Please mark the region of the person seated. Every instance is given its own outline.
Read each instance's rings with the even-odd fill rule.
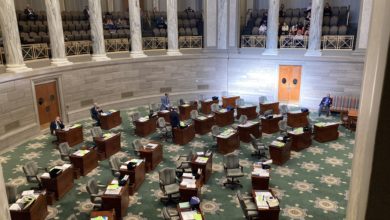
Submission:
[[[64,129],[65,126],[64,125],[60,117],[58,116],[57,116],[54,121],[53,120],[50,124],[50,131],[52,135],[55,135],[56,134],[56,130]]]
[[[293,25],[290,30],[290,35],[296,35],[298,28],[297,30],[297,25]]]
[[[265,23],[262,23],[260,27],[259,28],[259,35],[266,35],[267,31],[267,27]]]
[[[34,10],[32,8],[31,9],[29,5],[27,5],[25,11],[24,9],[24,14],[26,14],[28,19],[33,21],[36,20],[36,16],[37,17]]]
[[[332,9],[329,3],[326,3],[324,9],[324,16],[332,16]]]
[[[284,22],[282,28],[282,35],[288,35],[289,31],[289,27],[286,22]]]
[[[185,13],[194,12],[193,8],[192,10],[191,7],[189,7],[183,11],[187,12]]]
[[[279,13],[279,17],[285,17],[285,13],[284,8],[285,7],[283,3],[282,5],[281,3]]]
[[[166,94],[162,97],[161,98],[161,105],[160,110],[169,110],[171,108],[171,104],[170,102],[168,93],[164,93]]]
[[[90,16],[89,14],[89,10],[88,6],[85,6],[85,9],[83,10],[84,20],[88,20]]]
[[[100,122],[99,114],[102,113],[103,113],[103,111],[97,103],[94,103],[94,105],[91,109],[90,111],[91,115],[91,118],[96,121],[96,122],[95,126],[99,126],[101,125]]]
[[[327,115],[327,118],[330,114],[330,107],[332,104],[332,97],[331,99],[330,94],[329,94],[325,97],[323,97],[319,105],[319,108],[318,115],[320,118],[322,111],[325,111]]]
[[[163,17],[161,16],[157,21],[157,26],[158,28],[162,28],[166,29],[167,27],[166,23]]]
[[[180,118],[178,113],[176,109],[177,108],[171,108],[170,115],[170,123],[172,127],[172,129],[175,128],[179,128],[180,126]]]
[[[268,13],[267,12],[263,12],[265,13],[263,14],[261,22],[266,24],[268,20]]]
[[[107,20],[106,24],[107,30],[108,28],[111,33],[116,32],[116,27],[113,22],[112,19],[107,19]]]

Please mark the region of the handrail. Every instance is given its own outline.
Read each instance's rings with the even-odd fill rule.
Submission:
[[[114,52],[125,51],[129,51],[129,47],[130,47],[129,43],[129,39],[125,38],[122,38],[118,39],[105,39],[105,44],[106,52]]]
[[[90,54],[91,52],[91,41],[87,41],[87,40],[85,41],[71,41],[65,42],[65,44],[66,56],[70,56],[86,54]]]
[[[167,47],[167,38],[165,37],[144,37],[142,38],[143,44],[143,50],[159,50],[166,49]]]
[[[322,37],[322,44],[323,50],[352,50],[354,45],[354,36],[352,35],[326,35]]]
[[[33,44],[21,45],[22,53],[24,61],[25,60],[31,60],[47,58],[49,57],[49,48],[47,44],[45,43],[41,43],[43,44]]]
[[[188,48],[203,48],[203,36],[179,36],[179,48],[183,49]]]
[[[281,49],[289,48],[302,49],[306,49],[308,45],[308,38],[307,36],[287,35],[281,35],[279,39],[279,45]]]
[[[241,48],[265,48],[266,46],[266,36],[264,35],[242,35],[241,38]]]

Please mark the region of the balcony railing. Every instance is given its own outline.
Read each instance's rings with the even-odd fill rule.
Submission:
[[[143,45],[143,50],[157,50],[166,49],[167,47],[167,38],[163,37],[144,37],[143,39],[142,37]]]
[[[77,55],[90,54],[91,52],[91,41],[68,41],[70,42],[65,42],[66,57],[67,56],[72,56]]]
[[[203,46],[203,37],[201,36],[180,36],[179,39],[179,48],[183,49],[188,48],[202,48]]]
[[[21,46],[23,58],[25,60],[31,60],[47,58],[49,57],[49,49],[47,44],[45,43],[43,44],[33,44],[23,45]]]
[[[354,36],[352,35],[326,35],[322,37],[322,44],[323,50],[351,50],[353,49],[354,41]]]
[[[285,35],[281,35],[279,39],[279,44],[280,48],[297,48],[306,49],[308,44],[308,38],[309,37],[300,35],[302,36]]]
[[[105,40],[105,44],[106,52],[114,52],[125,51],[129,51],[129,41],[127,38],[124,38],[120,39],[107,39]]]
[[[262,35],[242,35],[241,38],[241,48],[265,48],[266,46],[266,36]]]

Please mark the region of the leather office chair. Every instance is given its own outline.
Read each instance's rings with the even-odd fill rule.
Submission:
[[[132,145],[134,152],[135,155],[139,156],[140,154],[139,152],[143,146],[140,140],[139,139],[135,139],[134,141],[133,139]]]
[[[190,116],[192,120],[196,119],[198,116],[198,111],[197,110],[193,110],[190,112]]]
[[[72,149],[70,148],[68,143],[67,142],[63,142],[58,145],[59,153],[60,151],[61,160],[65,161],[70,162],[70,157],[69,157],[72,153]]]
[[[280,120],[278,123],[278,125],[280,132],[281,135],[287,135],[288,126],[287,125],[287,120]]]
[[[244,212],[245,218],[250,220],[255,219],[259,219],[259,215],[257,207],[252,197],[242,195],[240,191],[238,191],[237,194],[236,194],[239,201],[240,206],[243,212]]]
[[[122,162],[119,157],[115,156],[111,156],[109,159],[109,164],[111,169],[112,175],[115,177],[119,177],[120,175],[120,171],[119,173],[120,167],[122,164]]]
[[[93,127],[91,130],[92,137],[94,138],[98,138],[103,137],[103,133],[101,128],[99,127]]]
[[[259,99],[259,103],[262,104],[266,101],[267,101],[267,100],[266,96],[260,96]]]
[[[167,197],[161,199],[162,202],[165,203],[172,201],[176,203],[179,202],[180,198],[179,191],[179,187],[178,178],[177,180],[175,169],[169,168],[165,168],[159,171],[159,181],[160,189],[162,190],[163,194],[167,196]]]
[[[224,165],[225,175],[227,179],[227,181],[223,184],[224,186],[229,185],[232,190],[235,186],[239,186],[242,187],[239,180],[235,178],[244,177],[243,168],[239,163],[239,157],[234,152],[224,156]]]
[[[258,157],[260,159],[262,158],[267,159],[267,156],[266,151],[268,151],[268,149],[265,145],[265,144],[260,142],[256,140],[255,136],[252,134],[250,134],[251,142],[251,144],[255,151],[250,155]]]
[[[175,160],[176,168],[176,173],[181,174],[185,172],[191,172],[191,161],[193,157],[193,153],[191,149],[186,155],[180,155],[176,161]]]
[[[232,127],[233,129],[237,130],[239,125],[243,125],[243,124],[247,123],[248,119],[246,115],[241,115],[239,119],[238,124],[233,124]]]
[[[162,211],[161,215],[162,214],[164,220],[167,220],[180,219],[180,217],[178,213],[176,211],[175,214],[171,214],[168,209],[167,207],[163,207]]]
[[[219,105],[215,103],[211,105],[211,111],[214,112],[218,111],[219,109]]]
[[[93,178],[91,179],[89,179],[86,186],[87,191],[89,194],[91,203],[93,203],[93,208],[96,209],[100,209],[102,204],[102,198],[101,198],[104,193],[104,191],[99,189],[104,189],[107,187],[103,185],[99,185],[95,179]]]
[[[31,161],[29,161],[22,167],[28,183],[33,183],[38,184],[38,189],[42,189],[42,185],[41,182],[40,177],[42,173],[41,171],[48,172],[47,168],[43,168],[39,167],[38,166],[35,162]]]
[[[287,116],[287,114],[289,110],[288,111],[288,106],[286,105],[281,105],[280,107],[280,111],[283,116]]]
[[[265,115],[263,116],[272,115],[273,114],[273,110],[272,109],[268,109],[270,110],[266,110],[263,114]]]
[[[14,185],[8,183],[4,186],[6,186],[6,194],[8,199],[8,203],[11,204],[15,203],[19,197],[17,193],[17,187],[18,186]]]
[[[158,126],[158,128],[160,131],[162,135],[162,136],[160,137],[166,141],[168,139],[172,137],[172,128],[171,126],[167,126],[167,125],[164,118],[163,117],[159,117],[157,122]]]

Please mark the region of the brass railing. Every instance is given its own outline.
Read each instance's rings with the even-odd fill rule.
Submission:
[[[354,41],[354,36],[352,35],[326,35],[322,37],[322,42],[323,50],[351,50],[353,49]]]
[[[23,45],[21,46],[22,50],[23,58],[25,60],[31,60],[47,58],[49,57],[49,49],[47,44],[45,43],[41,44],[33,44]]]
[[[203,37],[201,36],[180,36],[179,39],[179,48],[183,49],[186,48],[202,48],[203,46]]]
[[[300,35],[302,36],[285,35],[281,35],[279,39],[279,44],[280,48],[299,48],[306,49],[308,44],[308,38],[309,37]]]
[[[153,50],[166,49],[167,42],[167,38],[163,37],[144,37],[142,38],[143,44],[143,50]]]
[[[67,57],[68,56],[80,55],[85,54],[90,54],[91,52],[91,41],[68,41],[70,42],[65,42],[65,48]]]
[[[106,52],[114,52],[125,51],[129,51],[129,40],[126,38],[123,38],[119,39],[107,39],[105,40],[105,44]]]
[[[266,36],[262,35],[242,35],[241,38],[241,48],[265,48],[266,46]]]

